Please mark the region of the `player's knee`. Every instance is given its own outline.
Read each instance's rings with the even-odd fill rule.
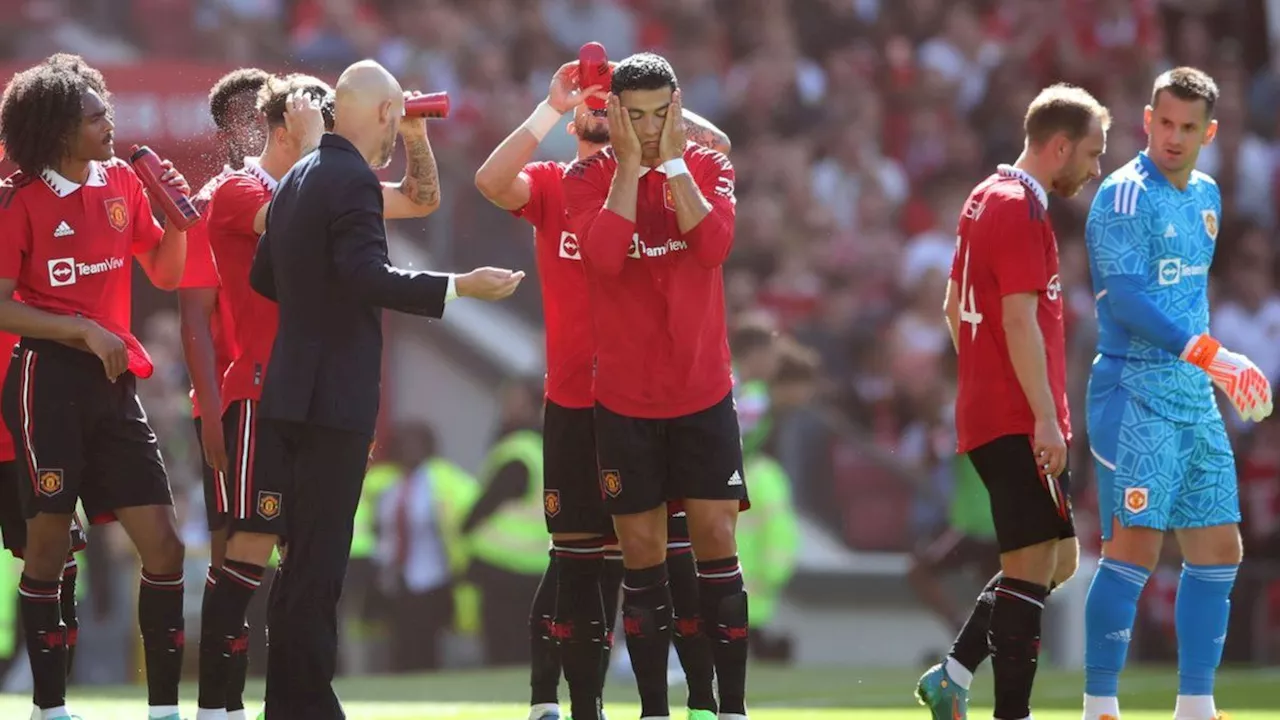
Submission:
[[[239,532],[234,534],[227,540],[226,559],[263,566],[268,562],[277,543],[277,536],[248,532]]]
[[[701,514],[696,518],[690,517],[690,535],[695,555],[700,559],[713,559],[729,557],[737,553],[735,532],[737,509],[735,504],[722,510],[718,508],[712,512]]]
[[[144,569],[151,573],[164,574],[178,573],[182,571],[185,557],[185,544],[176,532],[165,532],[158,535],[151,543],[149,547],[138,547]]]
[[[1242,538],[1236,525],[1225,525],[1206,528],[1179,531],[1179,539],[1185,561],[1194,565],[1239,565],[1243,558]]]
[[[621,516],[617,525],[620,547],[629,568],[650,567],[664,563],[666,559],[667,539],[665,520],[658,522],[649,522],[650,517],[630,516]]]
[[[1052,587],[1061,586],[1071,579],[1077,571],[1079,563],[1079,556],[1078,545],[1073,540],[1060,542],[1057,551],[1056,561],[1052,579]]]
[[[44,580],[56,580],[62,573],[70,547],[70,517],[65,515],[40,514],[28,521],[26,545],[23,551],[24,565],[24,573],[35,579]]]

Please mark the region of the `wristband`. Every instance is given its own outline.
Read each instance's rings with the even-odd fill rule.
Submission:
[[[1192,364],[1207,370],[1221,347],[1221,343],[1206,333],[1194,337],[1188,342],[1181,356],[1182,359]]]
[[[560,121],[562,114],[550,106],[545,99],[539,104],[535,110],[525,121],[521,126],[532,134],[538,142],[542,141],[554,126]]]
[[[662,169],[669,179],[681,175],[688,175],[689,171],[683,158],[676,158],[662,163]]]
[[[447,303],[458,298],[456,287],[456,274],[449,274],[445,298],[445,302]]]

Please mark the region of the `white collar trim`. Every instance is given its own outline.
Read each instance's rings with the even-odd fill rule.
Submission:
[[[1003,177],[1013,178],[1018,180],[1028,187],[1033,190],[1036,196],[1043,208],[1047,209],[1048,203],[1048,196],[1042,185],[1033,177],[1028,173],[1021,169],[1007,164],[999,164],[996,171]]]
[[[46,168],[41,173],[41,178],[50,189],[60,198],[65,198],[80,188],[81,184],[68,179],[51,168]],[[106,172],[101,163],[91,160],[88,164],[88,177],[84,185],[91,187],[102,187],[106,185]]]
[[[262,181],[269,191],[274,193],[279,182],[267,172],[260,164],[260,158],[254,157],[244,157],[244,169]]]
[[[666,174],[664,168],[660,165],[656,167],[652,167],[643,166],[640,168],[639,177],[644,177],[647,173],[651,171],[655,171],[661,174]]]

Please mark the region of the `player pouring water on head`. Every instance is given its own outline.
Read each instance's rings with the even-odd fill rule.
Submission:
[[[603,500],[596,458],[592,382],[595,347],[591,324],[584,311],[589,302],[579,238],[568,229],[563,182],[569,163],[532,161],[540,142],[572,112],[565,129],[577,138],[577,160],[589,158],[608,147],[611,139],[605,101],[609,93],[610,71],[601,72],[599,65],[607,62],[598,43],[583,47],[579,61],[564,64],[553,76],[547,99],[496,148],[476,174],[476,186],[492,203],[532,223],[546,320],[547,366],[542,478],[530,478],[539,505],[524,504],[530,512],[545,516],[545,530],[552,534],[551,558],[533,604],[530,621],[532,656],[530,719],[553,720],[561,717],[556,691],[562,665],[577,719],[594,718],[608,660],[622,577],[620,553],[610,545],[614,525]],[[667,559],[677,628],[674,642],[688,681],[688,717],[697,720],[716,717],[712,651],[699,619],[698,581],[684,514],[669,519]],[[727,153],[729,138],[704,119],[686,110],[682,129],[686,140]],[[490,562],[514,554],[498,543],[486,543],[473,550]],[[545,552],[547,538],[541,526],[521,523],[532,531],[530,552]],[[661,656],[661,672],[665,675],[666,655]],[[525,513],[513,502],[511,513]]]
[[[1198,69],[1181,67],[1158,76],[1144,118],[1148,148],[1103,181],[1087,219],[1086,236],[1099,325],[1098,354],[1091,372],[1088,396],[1089,438],[1097,473],[1103,554],[1087,597],[1084,718],[1118,720],[1118,677],[1125,661],[1139,597],[1159,557],[1165,531],[1173,529],[1185,559],[1178,587],[1176,617],[1179,658],[1179,686],[1175,712],[1176,720],[1208,720],[1216,716],[1212,687],[1227,633],[1230,594],[1242,556],[1236,467],[1213,387],[1218,387],[1241,418],[1258,422],[1272,413],[1270,383],[1249,359],[1227,350],[1209,334],[1208,277],[1221,222],[1222,196],[1212,177],[1194,169],[1201,148],[1212,142],[1218,129],[1212,113],[1219,93],[1214,80]]]

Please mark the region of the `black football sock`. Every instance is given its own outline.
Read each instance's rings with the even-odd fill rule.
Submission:
[[[209,565],[204,587],[201,611],[199,658],[199,682],[198,707],[202,709],[225,709],[225,694],[219,692],[218,688],[226,684],[215,674],[221,669],[222,659],[226,649],[224,641],[214,632],[215,622],[212,616],[214,591],[217,583],[218,571]]]
[[[704,627],[712,642],[721,713],[745,715],[745,689],[748,653],[748,600],[737,555],[726,558],[698,562],[699,589]]]
[[[76,589],[78,573],[78,565],[74,554],[69,553],[64,568],[60,588],[60,606],[61,618],[66,630],[66,675],[70,679],[73,669],[75,652],[78,641],[78,622],[76,596]]]
[[[33,703],[41,709],[57,708],[65,705],[67,679],[66,664],[66,632],[62,623],[59,596],[60,581],[43,581],[30,578],[23,573],[19,587],[21,616],[33,678]]]
[[[241,633],[230,645],[230,653],[229,672],[226,686],[225,707],[228,712],[244,709],[243,697],[249,663],[249,649],[250,627],[246,622],[242,627]]]
[[[991,616],[989,635],[995,690],[994,717],[1003,720],[1020,720],[1030,715],[1030,701],[1038,660],[1042,612],[1049,588],[1034,583],[1005,577],[1000,580],[994,591],[995,598]]]
[[[1003,577],[1002,573],[997,573],[984,588],[978,596],[971,613],[954,642],[949,655],[972,673],[976,672],[978,668],[990,654],[988,635],[992,610],[995,603],[995,588]]]
[[[699,603],[699,584],[695,562],[688,540],[672,538],[669,542],[666,561],[673,601],[674,623],[673,643],[685,674],[688,691],[687,708],[706,710],[714,713],[718,710],[714,690],[714,654],[710,640],[704,629]]]
[[[625,569],[623,585],[623,621],[628,650],[641,702],[641,717],[668,717],[669,711],[667,664],[673,620],[672,598],[665,563],[642,569]]]
[[[560,650],[555,634],[554,621],[556,594],[559,572],[558,563],[554,551],[549,549],[550,561],[535,594],[529,620],[531,651],[531,690],[530,705],[558,704],[558,687],[561,670]]]
[[[148,702],[151,707],[166,707],[178,705],[183,656],[185,643],[183,605],[184,590],[182,573],[166,574],[152,574],[143,569],[140,580],[138,606],[138,619],[143,643],[148,691]]]
[[[569,688],[572,717],[593,718],[598,716],[602,683],[600,675],[606,628],[604,607],[600,592],[600,578],[604,564],[601,540],[597,538],[591,540],[555,541],[553,550],[559,567],[556,597],[555,619],[565,677]]]
[[[212,589],[208,592],[206,606],[201,613],[207,624],[202,631],[200,661],[199,706],[205,708],[225,708],[231,683],[239,637],[245,634],[245,617],[254,593],[260,587],[265,570],[263,566],[227,559],[221,568],[214,572]]]
[[[604,565],[600,580],[600,587],[606,621],[606,639],[603,651],[601,672],[602,690],[608,676],[614,644],[616,623],[619,613],[621,587],[624,571],[621,551],[617,549],[606,549],[604,555]]]

